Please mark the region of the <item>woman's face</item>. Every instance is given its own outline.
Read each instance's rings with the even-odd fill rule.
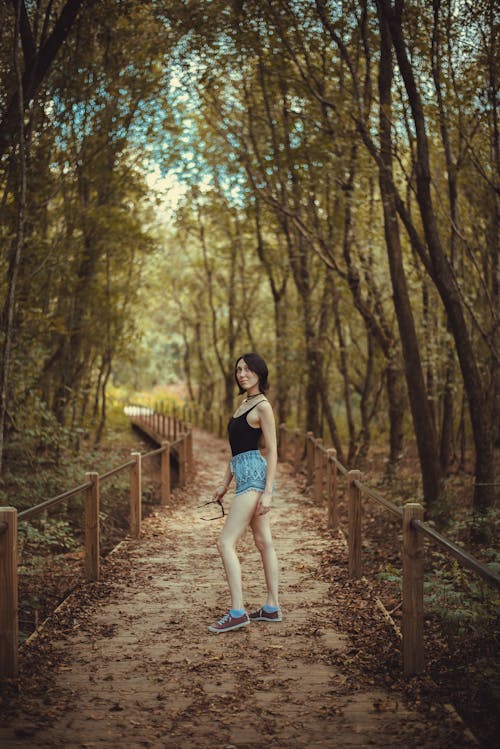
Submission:
[[[249,368],[244,359],[242,358],[237,362],[236,371],[236,375],[238,383],[241,387],[243,389],[247,391],[258,392],[259,388],[259,378],[257,374],[251,370]]]

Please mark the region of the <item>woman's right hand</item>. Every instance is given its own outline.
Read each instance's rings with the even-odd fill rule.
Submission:
[[[214,493],[212,499],[213,502],[221,502],[223,497],[227,491],[225,487],[221,485],[214,490]]]

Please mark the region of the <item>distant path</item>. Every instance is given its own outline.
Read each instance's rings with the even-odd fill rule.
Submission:
[[[279,465],[273,524],[282,577],[281,583],[284,620],[282,624],[253,624],[243,630],[223,635],[210,635],[206,627],[228,610],[227,588],[215,543],[221,522],[202,523],[194,506],[207,499],[222,478],[227,457],[225,442],[197,430],[195,437],[196,477],[186,490],[174,492],[173,506],[157,512],[144,523],[141,541],[127,541],[104,563],[104,582],[95,585],[83,606],[79,595],[41,636],[57,638],[55,652],[48,650],[52,666],[37,658],[36,668],[55,668],[55,682],[45,695],[37,695],[10,724],[0,726],[1,748],[58,747],[66,749],[140,747],[183,749],[243,748],[315,749],[335,747],[382,747],[386,749],[458,747],[455,734],[439,746],[428,734],[428,723],[419,715],[406,709],[401,695],[360,684],[358,689],[346,688],[346,680],[331,663],[333,654],[346,650],[347,636],[331,627],[329,613],[336,603],[328,596],[328,584],[317,579],[319,556],[329,543],[327,534],[318,532],[302,505],[303,498],[287,466]],[[249,534],[240,545],[247,607],[259,607],[265,598],[260,561]]]

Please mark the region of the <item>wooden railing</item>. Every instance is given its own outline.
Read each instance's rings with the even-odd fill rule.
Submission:
[[[424,619],[424,537],[429,539],[494,588],[500,589],[500,577],[486,566],[424,522],[424,508],[419,502],[408,502],[402,508],[396,505],[362,482],[360,471],[348,469],[339,462],[336,449],[326,449],[320,438],[315,438],[312,432],[303,433],[298,430],[291,430],[282,423],[279,428],[279,456],[282,461],[291,459],[294,465],[298,465],[305,459],[307,482],[317,500],[323,501],[326,493],[327,509],[327,525],[331,530],[339,528],[338,499],[338,475],[344,476],[346,484],[348,515],[348,571],[351,578],[362,577],[362,541],[361,504],[363,496],[381,505],[388,511],[400,519],[402,528],[402,645],[403,667],[405,676],[421,672],[424,667],[423,623]]]
[[[126,408],[126,412],[133,424],[161,447],[146,453],[132,452],[130,460],[100,475],[94,471],[87,472],[83,483],[20,513],[13,507],[0,507],[0,678],[16,678],[18,673],[18,643],[19,635],[18,612],[18,523],[31,519],[73,497],[82,493],[85,499],[84,526],[85,533],[84,554],[85,581],[100,580],[100,525],[99,521],[100,487],[103,480],[129,469],[130,485],[130,509],[129,532],[131,537],[138,538],[141,532],[142,508],[142,461],[160,455],[160,505],[168,505],[172,488],[171,459],[176,460],[178,469],[177,485],[183,486],[193,467],[193,446],[191,426],[177,417],[157,413],[148,407],[132,405]]]
[[[181,419],[199,428],[223,437],[226,431],[228,418],[223,417],[221,413],[205,408],[198,404],[190,402],[182,404],[174,404],[161,401],[154,404],[155,411],[159,414],[165,415],[166,418],[172,418]]]

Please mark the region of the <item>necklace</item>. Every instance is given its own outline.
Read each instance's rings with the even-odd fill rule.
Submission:
[[[258,392],[247,396],[245,397],[247,398],[243,399],[242,403],[246,403],[249,400],[256,397],[262,393]]]

